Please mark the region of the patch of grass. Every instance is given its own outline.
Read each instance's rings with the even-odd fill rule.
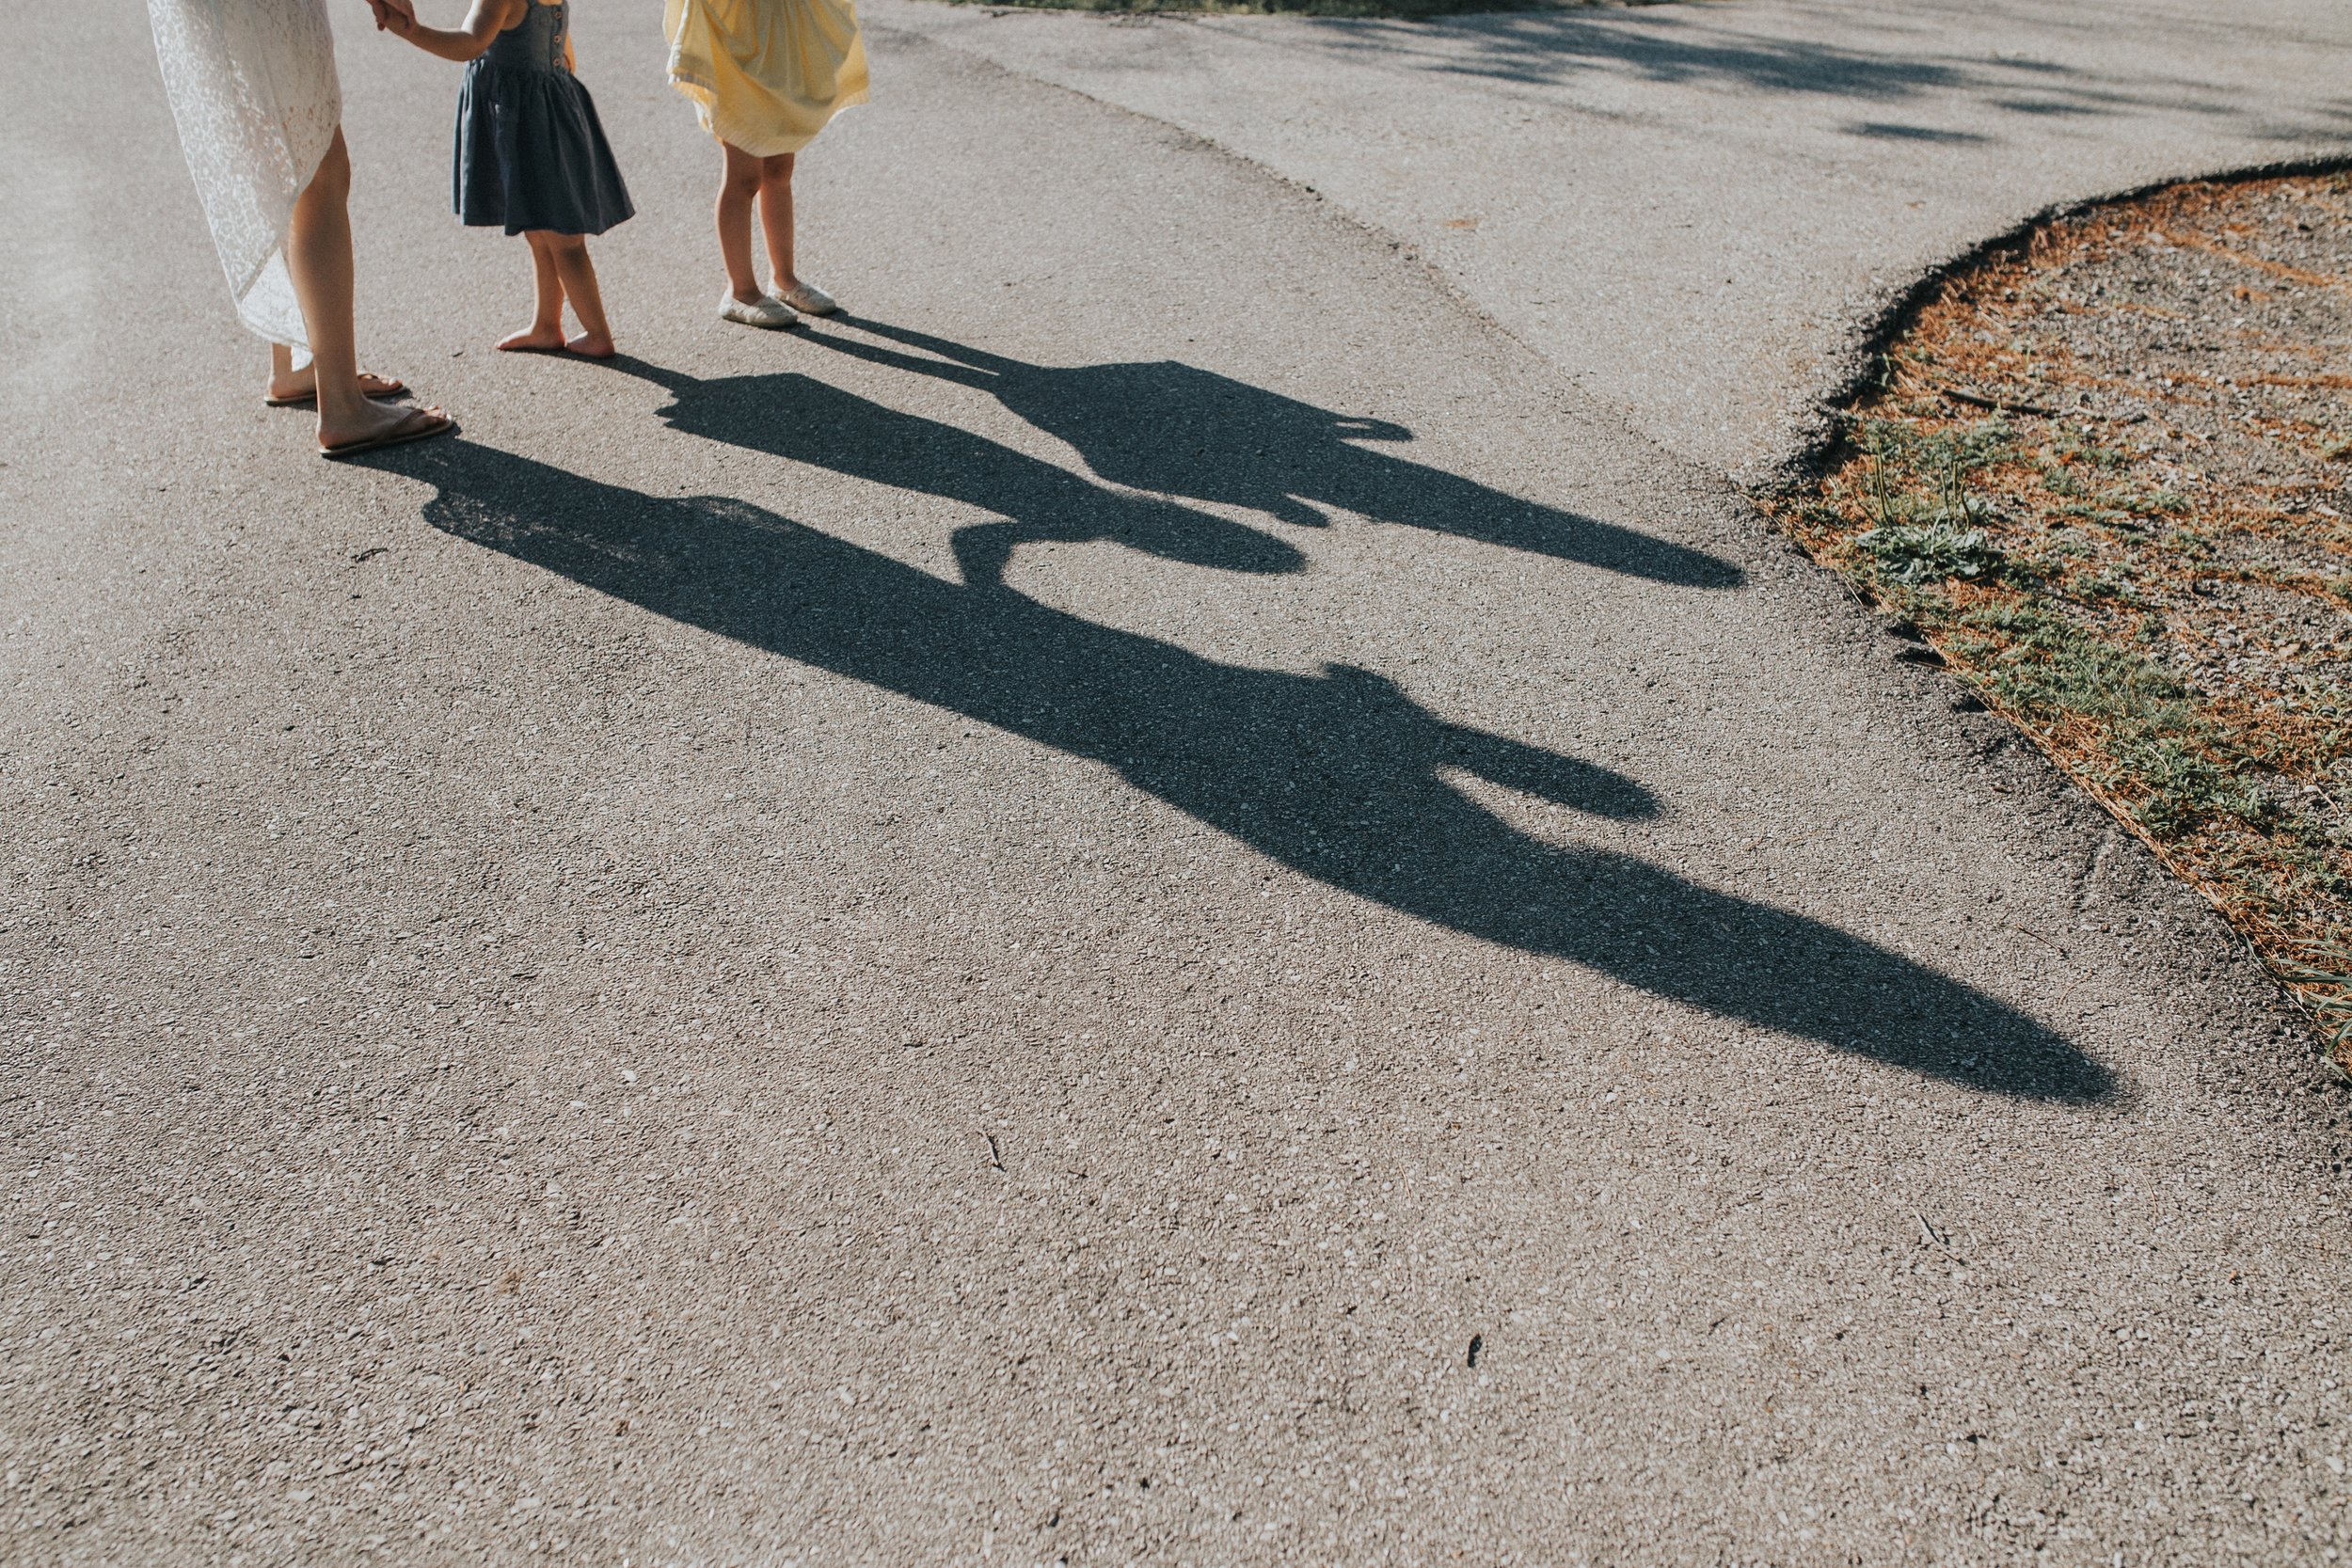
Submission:
[[[2340,1062],[2352,1053],[2352,950],[2334,942],[2309,942],[2271,958],[2272,966],[2290,986]]]
[[[2352,265],[2351,175],[2192,186],[2059,222],[1954,279],[1884,355],[1873,385],[1845,413],[1846,444],[1816,493],[1767,502],[1767,509],[1820,561],[1928,639],[1961,682],[2026,734],[2237,927],[2313,1022],[2333,1060],[2352,1077],[2352,530],[2343,469],[2352,451],[2352,378],[2310,373],[2352,323],[2339,279]],[[2264,244],[2296,259],[2293,288],[2265,272],[2262,331],[2243,331],[2248,294],[2214,289],[2215,258],[2261,273]]]
[[[2195,707],[2178,678],[2143,656],[2078,628],[2065,616],[2022,596],[1988,601],[1956,616],[1951,654],[1975,675],[1982,695],[2014,715],[2049,731],[2090,725],[2099,741],[2086,757],[2104,790],[2125,806],[2137,823],[2160,840],[2178,840],[2220,815],[2260,826],[2270,819],[2273,808],[2262,791],[2234,775],[2225,736]]]
[[[1998,571],[2005,560],[1981,529],[1962,529],[1943,520],[1924,523],[1888,523],[1855,535],[1854,544],[1874,557],[1880,578],[1886,582],[1910,585],[1957,578],[1974,578]]]

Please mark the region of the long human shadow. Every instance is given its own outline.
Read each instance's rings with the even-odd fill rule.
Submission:
[[[1674,585],[1725,589],[1742,581],[1740,568],[1703,552],[1523,499],[1355,442],[1411,440],[1410,431],[1392,423],[1340,414],[1177,361],[1044,368],[869,320],[848,324],[928,352],[912,355],[829,333],[814,340],[848,355],[985,388],[1028,423],[1071,444],[1102,480],[1161,496],[1232,504],[1293,524],[1325,526],[1315,501],[1368,517],[1539,552]],[[1203,562],[1269,571],[1251,551],[1292,550],[1287,543],[1185,507],[1154,513],[1132,498],[1099,523],[1066,515],[1072,505],[1092,516],[1111,491],[955,427],[886,408],[825,382],[790,372],[700,380],[633,360],[614,362],[670,389],[675,401],[661,416],[682,432],[1015,515],[1012,525],[972,546],[966,577],[977,581],[1013,542],[1118,524],[1136,545],[1165,555],[1187,540]]]
[[[2010,1096],[2086,1103],[2116,1092],[2108,1071],[2036,1021],[1945,975],[1818,921],[1695,885],[1655,865],[1608,850],[1557,847],[1516,830],[1450,781],[1456,771],[1586,813],[1638,820],[1658,810],[1646,789],[1609,769],[1442,720],[1379,675],[1340,666],[1309,675],[1219,663],[1170,643],[1090,623],[994,584],[956,584],[735,499],[653,498],[460,440],[389,451],[374,461],[438,487],[424,514],[433,526],[651,611],[976,720],[1108,768],[1132,784],[1307,877],[1452,930],[1583,965],[1654,993],[1932,1076]]]

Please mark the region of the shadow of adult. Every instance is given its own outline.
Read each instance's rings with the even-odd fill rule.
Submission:
[[[608,363],[665,388],[675,400],[662,415],[673,426],[690,434],[896,487],[947,498],[1003,519],[960,526],[949,541],[965,581],[980,586],[999,580],[1018,546],[1028,543],[1112,541],[1167,560],[1246,573],[1279,574],[1302,570],[1305,559],[1295,546],[1264,531],[1157,497],[1126,494],[951,424],[894,409],[794,372],[703,380],[623,356]]]
[[[1458,772],[1606,818],[1645,818],[1658,805],[1641,785],[1605,768],[1442,720],[1380,676],[1337,666],[1309,675],[1233,665],[1061,612],[1007,588],[953,583],[735,499],[659,499],[464,442],[387,454],[379,463],[438,486],[425,512],[432,526],[655,612],[1083,756],[1286,866],[1375,903],[1488,942],[1576,962],[1661,996],[1989,1091],[2075,1103],[2113,1093],[2106,1070],[2035,1021],[1944,975],[1820,922],[1706,888],[1627,855],[1549,844],[1516,830],[1451,782]]]
[[[855,357],[981,388],[1025,421],[1074,447],[1097,477],[1134,490],[1242,507],[1294,525],[1322,527],[1328,519],[1317,506],[1556,557],[1678,586],[1728,589],[1743,580],[1740,568],[1707,553],[1524,499],[1359,443],[1410,441],[1412,432],[1389,421],[1344,415],[1174,360],[1045,368],[865,318],[832,318],[859,331],[924,352],[908,353],[835,333],[812,334],[810,341]],[[848,397],[778,375],[766,414],[741,403],[724,409],[702,395],[665,415],[676,425],[731,443],[774,451],[773,421],[803,400]],[[804,459],[839,467],[819,451]]]

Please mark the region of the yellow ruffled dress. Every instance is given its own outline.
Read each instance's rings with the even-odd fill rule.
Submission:
[[[763,158],[801,150],[840,110],[867,101],[867,64],[852,0],[667,0],[665,28],[670,43],[669,74],[672,84],[693,100],[704,130],[747,153]]]

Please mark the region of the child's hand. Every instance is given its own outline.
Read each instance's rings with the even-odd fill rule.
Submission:
[[[416,24],[411,0],[368,0],[378,30],[390,30],[405,36]]]
[[[473,0],[464,24],[455,30],[434,27],[416,21],[412,0],[370,0],[370,4],[380,6],[389,18],[386,25],[417,47],[453,62],[467,63],[482,56],[501,33],[522,22],[532,0]]]

